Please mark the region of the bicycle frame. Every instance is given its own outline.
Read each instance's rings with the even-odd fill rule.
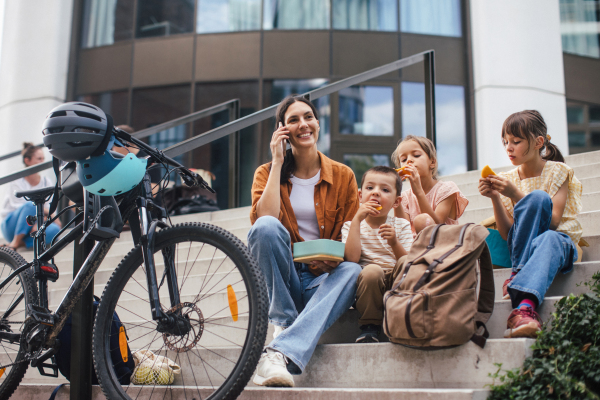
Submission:
[[[158,290],[159,290],[153,256],[154,250],[154,236],[157,229],[169,226],[164,220],[167,212],[153,202],[150,181],[147,174],[141,184],[142,195],[135,199],[138,212],[135,219],[139,219],[140,236],[139,241],[147,274],[147,282],[151,309],[153,319],[167,324],[173,321],[162,311]],[[46,339],[45,346],[52,347],[57,337],[84,291],[90,283],[116,238],[112,238],[96,242],[55,311],[53,315],[54,325],[50,327]],[[45,237],[43,221],[43,203],[37,205],[38,222],[41,232],[37,232],[34,238],[34,260],[18,268],[0,283],[0,290],[6,286],[15,276],[28,269],[50,261],[70,243],[82,237],[83,233],[83,222],[79,222],[73,229],[45,250]],[[172,261],[164,256],[167,282],[172,306],[180,302],[176,272]],[[37,276],[39,284],[39,306],[48,309],[47,277]],[[5,312],[1,318],[6,319],[23,299],[21,295]],[[0,340],[4,337],[0,332]],[[57,215],[50,222],[59,217]],[[164,217],[159,220],[157,217]]]

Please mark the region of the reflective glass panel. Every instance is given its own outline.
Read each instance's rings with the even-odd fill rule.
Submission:
[[[369,169],[376,166],[390,166],[390,159],[389,155],[381,154],[344,154],[344,158],[343,160],[344,164],[350,167],[353,171],[357,180],[357,184],[360,185],[361,180],[364,173]]]
[[[198,0],[198,6],[196,26],[196,33],[202,33],[256,30],[260,30],[260,22],[261,0]]]
[[[438,156],[438,167],[439,175],[447,175],[465,172],[467,168],[466,143],[466,124],[464,94],[464,87],[449,85],[436,85],[436,129],[437,139],[436,148]],[[402,82],[402,137],[409,135],[426,136],[425,113],[425,96],[424,83]]]
[[[81,45],[84,48],[90,48],[99,46],[110,45],[118,41],[132,39],[132,33],[134,0],[85,0],[83,4],[82,36]]]
[[[600,106],[589,106],[589,122],[592,123],[600,123]]]
[[[567,116],[568,124],[583,124],[584,122],[584,107],[582,106],[568,106],[567,109]]]
[[[195,0],[138,0],[138,8],[136,37],[146,37],[167,36],[184,33],[193,32],[194,28],[194,14]]]
[[[364,30],[391,31],[398,31],[397,6],[397,0],[333,0],[333,25],[334,29]]]
[[[339,130],[341,134],[354,134],[374,136],[393,136],[394,116],[393,88],[382,86],[354,86],[349,88],[344,89],[339,92]]]
[[[400,26],[402,32],[446,36],[453,36],[458,37],[462,36],[461,15],[461,4],[460,0],[400,0]]]
[[[560,0],[560,10],[562,41],[563,52],[576,54],[589,57],[600,58],[600,2],[587,0]]]
[[[306,80],[275,80],[271,82],[270,98],[267,105],[277,104],[287,96],[293,94],[302,94],[310,91],[327,84],[327,80],[323,79],[308,79]],[[312,101],[318,113],[320,130],[317,145],[319,151],[328,156],[330,151],[330,107],[329,96],[326,96]],[[271,118],[265,122],[266,129],[272,134],[275,126],[275,119]],[[268,90],[266,86],[265,92]]]
[[[246,116],[258,110],[258,83],[254,81],[246,81],[242,82],[212,83],[200,83],[196,85],[196,96],[195,107],[197,111],[236,98],[240,100],[240,117]],[[220,208],[228,208],[228,191],[229,141],[229,137],[224,137],[208,145],[195,149],[193,153],[193,167],[210,171],[215,177],[212,183],[217,193],[217,202]],[[255,169],[260,165],[258,154],[258,125],[253,125],[240,131],[239,169],[240,179],[239,185],[240,195],[240,206],[246,206],[251,205],[251,188]],[[203,118],[194,124],[194,136],[229,122],[229,111],[223,111],[210,117]]]
[[[572,153],[574,149],[575,148],[579,147],[584,148],[586,145],[586,139],[585,132],[581,131],[569,131],[568,136],[569,147],[569,151]]]
[[[596,147],[600,146],[600,132],[591,132],[591,145],[595,147]]]
[[[263,28],[268,30],[273,29],[328,29],[330,25],[330,0],[264,0],[264,13]]]
[[[122,125],[127,123],[128,101],[128,91],[116,91],[114,92],[107,92],[95,94],[81,95],[77,97],[77,100],[95,105],[101,108],[105,113],[110,114],[113,118],[113,122],[115,126]]]

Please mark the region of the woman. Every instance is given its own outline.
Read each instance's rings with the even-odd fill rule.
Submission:
[[[352,220],[358,208],[357,184],[352,170],[317,151],[319,124],[317,111],[312,103],[302,97],[289,96],[280,103],[276,113],[276,129],[270,142],[272,162],[259,167],[255,173],[252,189],[251,229],[248,235],[249,249],[257,260],[266,279],[270,303],[269,320],[275,327],[274,339],[267,347],[261,358],[253,382],[258,385],[273,386],[294,386],[291,373],[301,374],[310,359],[320,337],[354,302],[357,277],[361,270],[359,264],[347,262],[314,261],[308,265],[293,262],[291,247],[293,243],[317,239],[340,240],[343,222]],[[291,149],[285,151],[285,140],[290,142]]]
[[[39,189],[55,185],[46,177],[42,177],[39,173],[35,173],[26,177],[18,179],[10,183],[8,187],[8,193],[4,201],[0,215],[2,222],[0,227],[6,240],[10,242],[7,246],[14,250],[23,247],[31,248],[33,245],[33,239],[29,234],[33,228],[26,223],[26,217],[30,215],[36,216],[36,208],[34,204],[25,200],[24,198],[18,198],[13,195],[17,191],[21,191]],[[22,152],[23,164],[28,167],[44,162],[44,154],[41,146],[35,146],[31,143],[24,143]],[[49,243],[60,230],[59,226],[55,222],[46,228],[46,241]]]

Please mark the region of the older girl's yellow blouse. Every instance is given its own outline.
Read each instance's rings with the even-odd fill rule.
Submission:
[[[582,227],[576,216],[581,212],[582,206],[581,202],[582,186],[580,182],[574,175],[573,169],[565,164],[559,162],[547,161],[540,176],[526,179],[520,179],[517,167],[511,171],[497,174],[505,177],[516,185],[516,187],[526,195],[535,190],[543,190],[553,197],[565,181],[568,180],[568,195],[564,211],[560,222],[556,231],[566,233],[577,245],[583,233]],[[511,216],[513,216],[514,206],[511,199],[501,195],[501,199],[503,204]]]

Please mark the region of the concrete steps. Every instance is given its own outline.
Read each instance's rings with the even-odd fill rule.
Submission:
[[[244,400],[344,400],[370,400],[374,399],[383,400],[482,400],[486,398],[489,392],[485,390],[475,389],[364,389],[316,388],[263,388],[247,387],[237,399]],[[181,387],[164,388],[159,387],[153,389],[158,398],[167,400],[182,399],[196,399],[195,395],[199,395],[199,398],[206,398],[213,392],[209,389],[200,387],[195,390],[185,390]],[[49,384],[43,385],[21,385],[12,398],[23,400],[35,400],[48,398],[56,386]],[[138,388],[132,391],[132,396],[140,400],[146,400],[151,388],[143,388],[138,397]],[[69,385],[65,385],[58,392],[56,400],[69,400]],[[92,400],[107,400],[99,386],[93,386]]]
[[[433,351],[421,351],[383,342],[378,344],[353,344],[358,334],[357,310],[348,310],[322,337],[304,375],[295,376],[296,389],[259,388],[250,384],[239,399],[315,399],[319,400],[356,399],[485,399],[489,393],[483,388],[492,381],[488,374],[496,371],[495,363],[503,363],[503,370],[518,367],[531,352],[532,339],[502,339],[511,308],[510,301],[501,299],[501,288],[510,271],[506,269],[494,270],[496,297],[494,313],[487,325],[491,335],[484,350],[471,343],[452,349]],[[583,212],[580,217],[584,230],[584,238],[591,246],[584,249],[582,262],[576,264],[572,272],[565,275],[559,274],[553,282],[539,311],[543,320],[548,322],[554,309],[554,303],[565,295],[582,293],[586,287],[576,285],[589,279],[600,267],[600,151],[567,157],[567,163],[575,169],[575,174],[583,185]],[[221,361],[223,356],[236,355],[236,345],[244,340],[245,330],[236,330],[236,326],[247,326],[247,316],[241,314],[236,324],[223,306],[228,302],[223,288],[215,288],[214,293],[201,310],[215,314],[217,326],[207,328],[202,338],[206,347],[211,348],[198,353],[206,360]],[[207,222],[221,227],[233,233],[245,243],[250,226],[250,206],[241,208],[172,218],[174,224],[188,222]],[[441,178],[456,182],[470,203],[460,222],[478,222],[493,215],[490,200],[478,195],[477,186],[480,170]],[[95,293],[100,294],[105,284],[120,261],[134,245],[130,233],[126,232],[115,243],[97,274],[95,280]],[[22,385],[14,398],[23,399],[47,398],[55,386],[65,379],[41,378],[36,369],[30,368],[23,382],[34,385]],[[62,275],[58,282],[50,285],[52,305],[58,303],[72,279],[72,245],[55,259]],[[187,388],[186,394],[179,385],[168,390],[156,386],[152,398],[205,398],[210,392],[207,387]],[[131,295],[127,307],[144,317],[149,315],[148,303]],[[199,262],[189,281],[192,289],[202,280],[207,263]],[[198,357],[194,357],[183,374],[205,370]],[[144,333],[143,328],[132,328],[128,333],[134,345]],[[148,398],[152,388],[144,387],[137,398]],[[105,399],[100,389],[95,386],[93,399]],[[68,398],[68,387],[60,391],[58,398]],[[269,326],[267,341],[271,340],[273,327]],[[510,167],[492,168],[498,172],[514,168]],[[192,296],[194,291],[185,289],[184,296]],[[237,294],[243,301],[244,293],[241,289]],[[31,253],[24,252],[24,258],[31,259]],[[210,383],[197,379],[200,385]],[[224,365],[216,362],[216,369]],[[184,374],[186,380],[192,377]]]

